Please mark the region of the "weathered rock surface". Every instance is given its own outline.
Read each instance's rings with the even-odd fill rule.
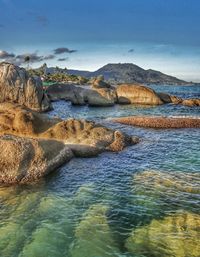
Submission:
[[[112,119],[113,122],[117,122],[123,124],[135,126],[151,128],[163,129],[167,129],[186,128],[200,128],[200,118],[189,118],[191,117],[185,118],[181,118],[183,117],[178,118],[172,117],[174,118],[168,117],[170,118],[157,116],[152,117],[148,116],[129,116],[131,117],[126,117],[116,118]]]
[[[85,98],[88,103],[88,105],[93,106],[113,106],[117,101],[117,97],[116,92],[114,89],[102,88],[98,88],[94,90],[88,90],[86,94],[85,93]]]
[[[115,143],[114,151],[121,150],[125,146],[133,143],[132,137],[126,135],[119,131],[115,131],[95,123],[91,121],[71,119],[67,120],[53,119],[48,118],[46,115],[38,113],[22,107],[18,105],[3,103],[5,104],[0,104],[0,135],[11,134],[24,137],[24,136],[29,137],[51,139],[59,140],[68,144],[75,144],[88,145],[98,147],[101,149],[107,149],[112,150],[112,147]]]
[[[31,139],[18,137],[9,135],[11,136],[0,136],[0,145],[1,149],[0,158],[0,165],[1,169],[0,174],[0,183],[25,183],[35,181],[51,172],[63,164],[70,160],[73,156],[72,152],[64,143],[53,140]]]
[[[70,101],[75,105],[85,105],[87,104],[91,106],[110,106],[114,105],[117,100],[116,92],[114,89],[102,88],[87,89],[83,88],[73,85],[61,84],[57,84],[59,85],[53,85],[48,87],[47,89],[47,93],[52,101],[58,100],[62,99]]]
[[[126,245],[127,249],[132,253],[138,256],[161,256],[165,257],[169,256],[180,257],[198,257],[200,250],[200,215],[187,212],[178,212],[173,215],[167,216],[163,219],[159,220],[153,220],[150,224],[140,228],[135,229],[127,240]]]
[[[155,91],[147,87],[137,84],[123,84],[119,86],[118,86],[116,90],[117,91],[118,101],[119,104],[136,104],[155,105],[160,105],[164,103],[156,93]]]
[[[5,62],[1,62],[0,65],[0,89],[1,93],[0,98],[0,102],[9,102],[18,103],[26,106],[33,110],[38,111],[46,111],[51,109],[51,105],[50,101],[47,96],[44,92],[42,87],[42,83],[40,79],[36,77],[30,77],[25,69],[19,67]]]
[[[30,109],[9,103],[2,103],[0,106],[0,146],[4,149],[0,153],[0,183],[23,183],[35,180],[47,174],[61,165],[73,157],[90,157],[95,156],[104,151],[120,151],[125,147],[137,143],[138,139],[126,135],[119,131],[115,131],[90,121],[70,119],[69,120],[51,119],[44,115],[30,110]]]

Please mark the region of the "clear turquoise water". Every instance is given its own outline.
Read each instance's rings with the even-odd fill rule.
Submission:
[[[141,114],[147,115],[200,116],[200,108],[194,108],[170,105],[154,107],[120,106],[104,108],[75,107],[64,101],[54,103],[55,110],[48,114],[52,116],[83,118],[97,121],[141,138],[141,142],[137,145],[129,147],[119,153],[103,153],[98,157],[86,159],[74,159],[36,185],[0,188],[0,256],[41,257],[46,256],[55,257],[59,256],[72,257],[105,257],[109,256],[132,257],[199,256],[200,234],[200,229],[195,222],[200,220],[200,134],[199,129],[159,130],[136,128],[118,124],[113,124],[106,118]],[[190,97],[200,97],[200,87],[188,87],[156,86],[157,91],[165,91],[182,96],[190,95]],[[185,225],[178,229],[182,213],[191,219],[182,221]],[[190,253],[181,251],[183,241]],[[169,217],[175,217],[173,221],[173,229],[169,229],[171,224]],[[149,237],[143,232],[146,227]],[[167,223],[167,228],[163,225]]]

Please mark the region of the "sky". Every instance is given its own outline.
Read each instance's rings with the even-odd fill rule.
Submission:
[[[9,61],[24,66],[24,56],[30,55],[31,61],[31,67],[38,67],[46,62],[48,66],[58,66],[63,68],[88,70],[93,71],[108,63],[133,63],[147,69],[151,68],[186,80],[200,82],[200,0],[194,0],[76,0],[0,0],[0,61]]]

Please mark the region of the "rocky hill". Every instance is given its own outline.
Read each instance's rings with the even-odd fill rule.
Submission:
[[[192,82],[187,82],[160,72],[155,70],[150,69],[146,70],[136,65],[131,63],[126,63],[122,64],[118,63],[120,64],[108,64],[97,70],[97,71],[93,72],[74,70],[68,70],[67,72],[71,74],[84,76],[89,78],[101,75],[103,75],[105,79],[109,82],[113,84],[124,83],[133,83],[154,84],[166,84],[179,85],[192,84]]]

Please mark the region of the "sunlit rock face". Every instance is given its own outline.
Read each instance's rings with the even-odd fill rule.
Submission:
[[[160,105],[164,103],[160,98],[155,91],[149,88],[142,85],[136,84],[121,84],[123,85],[119,85],[116,90],[117,90],[118,103],[123,104],[135,104],[154,105]]]
[[[0,135],[13,134],[19,136],[33,137],[47,139],[52,139],[64,142],[64,143],[69,145],[75,144],[80,145],[80,150],[79,152],[77,147],[74,151],[79,155],[83,154],[86,158],[86,154],[81,147],[81,146],[86,145],[89,152],[88,146],[95,147],[99,148],[99,152],[106,150],[117,151],[121,151],[124,147],[138,142],[138,140],[127,135],[119,131],[112,130],[94,122],[81,119],[82,120],[70,119],[66,120],[56,119],[51,119],[43,114],[37,113],[30,110],[21,106],[7,103],[3,103],[5,104],[0,104]]]
[[[200,252],[200,215],[195,214],[187,212],[179,212],[158,220],[152,220],[150,224],[139,228],[135,229],[127,240],[126,245],[128,251],[139,256],[172,257],[170,256],[179,257],[198,257]]]
[[[108,212],[108,206],[99,204],[91,206],[84,214],[81,221],[76,228],[75,233],[75,241],[73,244],[70,252],[72,257],[91,257],[98,256],[96,257],[106,256],[104,257],[113,256],[119,256],[118,250],[113,238],[112,232],[109,226],[106,213]]]
[[[27,183],[35,181],[45,176],[73,158],[73,154],[71,150],[65,145],[61,142],[53,140],[31,139],[18,137],[9,135],[11,136],[0,136],[0,146],[1,150],[0,155],[0,165],[1,169],[0,174],[0,183],[8,184],[21,183]]]
[[[0,65],[0,89],[1,93],[0,98],[0,102],[9,102],[18,103],[26,106],[33,110],[38,111],[47,111],[51,109],[51,105],[50,101],[45,93],[44,93],[41,80],[37,77],[30,77],[25,69],[19,67],[15,65],[8,63],[2,62]]]

